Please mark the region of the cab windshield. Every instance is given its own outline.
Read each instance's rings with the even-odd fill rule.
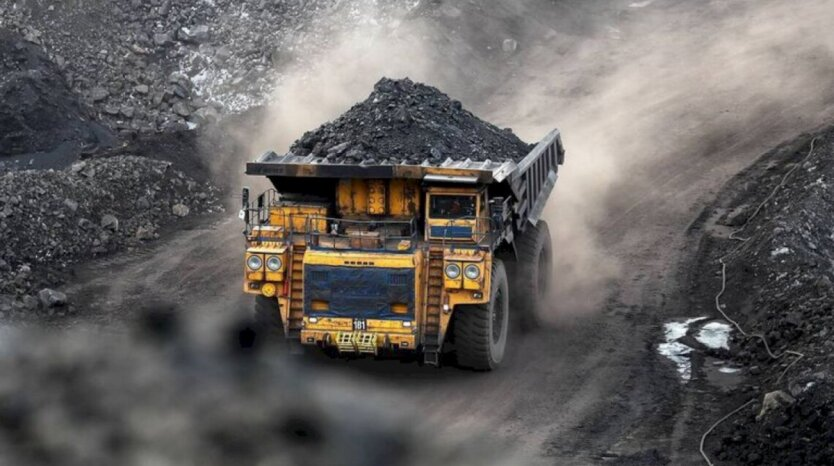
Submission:
[[[432,195],[430,203],[430,217],[440,219],[457,219],[475,216],[475,196],[467,195]]]

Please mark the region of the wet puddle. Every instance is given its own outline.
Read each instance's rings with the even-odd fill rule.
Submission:
[[[703,372],[707,382],[714,386],[724,390],[730,390],[739,384],[743,380],[741,369],[733,366],[722,360],[710,357],[706,357],[704,361]]]
[[[718,350],[722,349],[728,350],[732,326],[722,321],[710,321],[707,316],[668,322],[663,327],[665,341],[657,346],[658,353],[675,363],[677,372],[683,383],[691,381],[693,377],[693,362],[696,358],[698,372],[703,374],[707,382],[716,386],[727,389],[731,388],[741,381],[741,370],[720,359],[708,356],[693,358],[695,349],[681,341],[687,335],[693,336],[696,341],[708,348]]]
[[[731,326],[727,323],[716,321],[711,321],[702,326],[695,338],[702,344],[709,348],[716,349],[725,349],[729,350],[729,338],[731,330]]]
[[[688,382],[691,378],[691,359],[689,355],[694,349],[678,341],[688,333],[690,324],[707,319],[704,317],[700,317],[676,322],[675,321],[664,324],[664,333],[666,341],[658,345],[658,352],[672,361],[676,364],[678,373],[684,382]]]

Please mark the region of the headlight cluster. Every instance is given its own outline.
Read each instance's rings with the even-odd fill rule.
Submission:
[[[272,272],[280,271],[284,263],[279,256],[271,255],[267,256],[265,264],[267,269]],[[262,269],[264,265],[263,259],[258,255],[252,255],[247,258],[246,263],[248,268],[253,271],[257,271]]]
[[[460,277],[461,273],[461,268],[457,264],[451,263],[446,266],[445,271],[447,277],[451,279],[456,279]]]
[[[467,278],[471,280],[479,279],[481,272],[479,265],[473,264],[467,264],[462,271],[460,265],[453,263],[449,263],[445,269],[445,273],[448,278],[454,280],[458,279],[461,276],[461,272]]]
[[[247,265],[251,270],[256,271],[261,269],[263,265],[263,261],[260,257],[256,255],[251,255],[247,260]]]
[[[268,269],[272,271],[276,271],[280,270],[283,264],[281,259],[277,256],[269,256],[266,261],[266,265]]]
[[[468,278],[472,280],[477,279],[480,275],[480,269],[477,265],[473,264],[468,264],[464,269],[464,275]]]

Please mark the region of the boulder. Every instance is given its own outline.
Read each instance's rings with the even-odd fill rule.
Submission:
[[[75,201],[71,199],[67,198],[68,199],[65,199],[63,204],[67,207],[70,211],[75,212],[77,211],[79,204]]]
[[[110,214],[106,214],[101,218],[100,225],[102,228],[107,229],[113,231],[117,231],[119,227],[119,220],[115,216]]]
[[[785,406],[795,403],[795,400],[792,396],[781,390],[777,390],[768,393],[764,396],[761,409],[759,413],[756,417],[757,422],[763,418],[769,413],[773,411],[778,410]]]
[[[148,225],[144,226],[140,226],[137,230],[135,234],[136,239],[145,241],[149,240],[153,240],[155,238],[155,234],[154,229],[152,225]]]
[[[38,299],[40,303],[43,308],[50,308],[62,306],[66,305],[67,301],[67,297],[64,293],[47,288],[41,290],[38,294]]]
[[[189,207],[181,203],[177,203],[179,204],[175,204],[172,208],[172,214],[178,217],[184,217],[188,215],[189,215],[190,211]]]
[[[199,44],[207,42],[210,38],[210,31],[208,26],[204,25],[199,25],[197,26],[180,28],[177,35],[178,39],[183,42]]]
[[[108,91],[101,87],[97,87],[92,89],[90,93],[90,97],[93,102],[99,102],[104,100],[110,95]]]

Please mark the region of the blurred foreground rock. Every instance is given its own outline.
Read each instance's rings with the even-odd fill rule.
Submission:
[[[52,464],[73,465],[229,465],[475,465],[518,464],[482,439],[450,433],[441,428],[425,424],[407,403],[398,403],[396,412],[386,411],[378,397],[371,398],[353,382],[312,372],[310,366],[299,367],[262,345],[261,337],[243,324],[227,326],[212,338],[178,321],[175,310],[150,315],[138,330],[126,335],[91,334],[79,328],[61,336],[3,330],[0,338],[0,420],[0,463],[19,465]]]

